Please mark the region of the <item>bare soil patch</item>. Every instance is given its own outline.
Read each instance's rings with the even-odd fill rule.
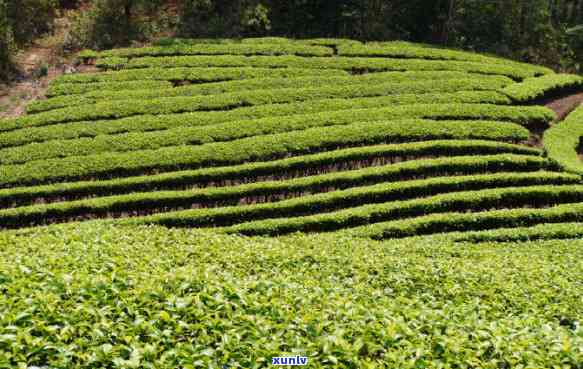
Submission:
[[[15,61],[19,74],[10,84],[0,85],[0,118],[16,117],[25,113],[26,105],[32,101],[44,97],[45,92],[51,80],[62,74],[76,71],[73,65],[73,57],[64,55],[62,48],[64,36],[69,26],[69,20],[65,17],[56,21],[57,27],[55,33],[37,40],[28,48],[17,55]]]
[[[62,73],[60,68],[54,66],[50,66],[47,61],[51,59],[51,48],[34,45],[19,55],[16,60],[18,66],[22,74],[10,86],[0,86],[0,117],[15,117],[24,114],[26,105],[31,101],[40,98],[45,92],[50,80]],[[47,68],[47,73],[43,77],[39,73],[39,69],[44,66]]]
[[[558,98],[552,99],[547,100],[543,102],[546,107],[554,111],[557,115],[557,121],[554,123],[564,120],[566,116],[581,104],[583,103],[583,92],[581,92]]]

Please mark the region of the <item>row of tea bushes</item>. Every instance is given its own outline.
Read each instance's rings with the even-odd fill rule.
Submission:
[[[434,93],[441,92],[496,90],[510,83],[506,77],[494,76],[485,76],[478,78],[453,78],[429,79],[417,81],[394,81],[394,77],[380,72],[376,78],[334,77],[321,77],[290,79],[278,79],[266,80],[256,79],[237,81],[241,85],[247,87],[252,81],[251,89],[247,88],[240,91],[234,89],[223,92],[209,96],[199,94],[204,84],[162,89],[148,89],[128,91],[99,91],[83,95],[69,95],[33,102],[27,106],[27,112],[30,114],[67,107],[90,104],[107,101],[140,99],[152,99],[166,97],[175,97],[192,96],[197,99],[210,99],[223,100],[225,96],[238,97],[245,103],[253,104],[254,101],[270,99],[268,103],[281,103],[290,102],[291,96],[295,96],[296,101],[329,98],[352,98],[356,97],[394,95],[410,93],[424,94],[429,91]],[[193,104],[198,102],[194,99]],[[263,85],[258,84],[263,81]]]
[[[159,214],[141,218],[128,219],[127,222],[189,227],[230,226],[219,230],[223,232],[250,235],[276,236],[296,232],[329,232],[364,225],[405,219],[413,217],[413,221],[433,213],[488,210],[496,208],[517,208],[527,206],[546,206],[567,203],[583,202],[583,185],[559,185],[540,185],[527,180],[522,183],[522,187],[497,187],[495,182],[491,184],[494,188],[478,190],[469,189],[451,193],[441,193],[431,196],[418,198],[419,191],[408,200],[385,202],[383,197],[379,196],[376,202],[362,204],[358,195],[375,199],[375,189],[352,189],[282,201],[274,203],[207,209],[198,209]],[[320,208],[327,209],[330,198],[337,199],[338,206],[344,210],[332,211],[338,209],[331,206],[328,212],[311,215]],[[393,186],[406,188],[407,181]],[[569,176],[567,181],[571,182],[579,180]],[[351,193],[358,200],[351,202]],[[428,179],[429,183],[440,179]],[[392,186],[383,184],[377,186]]]
[[[226,68],[261,68],[283,69],[294,68],[298,69],[337,70],[356,72],[417,71],[456,71],[483,74],[490,74],[506,76],[516,80],[522,80],[529,77],[534,77],[540,74],[538,70],[521,66],[492,63],[491,64],[476,62],[411,59],[370,58],[362,57],[317,57],[305,58],[297,56],[248,56],[175,56],[173,57],[143,57],[125,60],[118,58],[110,59],[106,58],[97,60],[97,65],[103,69],[142,69],[146,70],[172,68],[211,68],[215,69]],[[127,71],[111,72],[109,74],[123,73]]]
[[[113,196],[0,210],[0,224],[4,227],[15,227],[68,220],[78,217],[90,218],[137,212],[142,214],[164,209],[165,213],[145,221],[175,226],[174,219],[181,219],[184,224],[195,227],[229,225],[256,219],[286,217],[332,211],[352,207],[356,214],[361,214],[359,206],[392,201],[396,203],[388,208],[401,207],[404,217],[415,211],[403,206],[401,202],[422,200],[417,198],[421,192],[424,196],[441,195],[463,191],[477,191],[492,188],[499,189],[503,197],[505,187],[529,186],[554,185],[560,193],[570,196],[571,192],[563,191],[562,185],[580,183],[580,178],[576,176],[549,172],[505,173],[485,175],[445,177],[395,183],[383,183],[312,195],[307,194],[338,186],[326,176],[279,182],[269,182],[231,187],[193,191],[160,191]],[[310,218],[295,230],[302,231],[328,230],[331,226],[326,219],[333,215],[343,216],[334,213],[330,215],[317,215],[318,221]],[[271,221],[279,225],[268,234],[278,234],[292,231],[290,224],[297,224],[297,219],[291,218],[283,222]],[[346,186],[359,186],[370,170],[342,182]],[[201,209],[185,212],[170,213],[171,210],[189,208],[195,205],[217,207],[212,209]],[[281,199],[299,197],[268,204],[257,204],[257,199],[265,199],[271,196]],[[229,207],[247,199],[253,199],[254,205]],[[482,193],[476,192],[476,204],[483,204]],[[235,227],[246,234],[247,225],[243,224]],[[426,211],[433,211],[437,205],[431,205]],[[260,225],[256,233],[265,232]],[[359,217],[355,224],[362,224]],[[371,221],[377,217],[370,214]],[[344,228],[353,224],[343,224]]]
[[[480,139],[516,143],[529,139],[529,131],[521,126],[506,122],[464,121],[398,120],[394,121],[368,122],[338,126],[314,128],[299,131],[245,138],[228,142],[222,142],[196,146],[176,146],[152,150],[146,150],[123,153],[104,153],[92,155],[33,161],[24,164],[0,166],[0,187],[49,183],[66,180],[80,180],[90,177],[128,176],[146,173],[153,170],[159,172],[243,163],[250,161],[262,161],[280,158],[293,154],[303,154],[365,144],[396,143],[444,139]]]
[[[344,186],[340,179],[358,177],[368,172],[362,179],[363,184],[378,181],[394,181],[451,175],[504,172],[504,171],[525,172],[556,169],[545,159],[540,156],[541,152],[535,149],[524,146],[489,141],[467,140],[442,140],[413,143],[357,147],[264,162],[248,163],[231,166],[172,172],[153,175],[96,181],[75,182],[26,187],[17,187],[0,190],[0,208],[28,205],[39,200],[43,202],[65,201],[95,196],[104,196],[146,191],[190,189],[211,186],[230,186],[272,180],[287,180],[307,175],[324,175],[342,170],[372,166],[372,169],[353,170],[347,173],[340,172],[329,175],[327,180],[333,181],[335,186]],[[380,168],[375,167],[384,164],[393,164]]]

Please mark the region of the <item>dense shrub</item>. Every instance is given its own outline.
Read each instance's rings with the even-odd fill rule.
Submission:
[[[178,34],[191,37],[206,37],[210,38],[219,37],[262,36],[267,34],[272,28],[270,17],[270,7],[264,4],[251,1],[213,0],[181,0],[180,4],[178,26]]]
[[[4,367],[71,368],[193,368],[242,368],[267,367],[272,356],[309,355],[309,368],[444,368],[469,367],[485,369],[516,368],[579,368],[583,359],[581,329],[581,285],[583,242],[579,240],[516,244],[457,244],[440,242],[402,240],[383,243],[331,235],[306,236],[300,235],[279,239],[252,239],[154,227],[128,227],[99,223],[52,227],[0,234],[0,274],[4,290],[2,313]]]
[[[128,44],[133,31],[124,12],[113,6],[112,2],[116,2],[116,0],[96,0],[90,8],[83,12],[79,12],[73,24],[72,29],[68,37],[67,42],[71,48],[87,47],[99,49]]]

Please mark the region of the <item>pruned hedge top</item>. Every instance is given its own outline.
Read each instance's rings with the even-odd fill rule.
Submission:
[[[442,92],[471,91],[477,90],[494,91],[513,82],[504,76],[472,76],[468,74],[455,72],[441,74],[434,72],[409,73],[405,76],[401,76],[397,73],[389,72],[353,77],[310,77],[239,80],[206,84],[175,87],[148,88],[116,91],[94,91],[81,95],[69,95],[33,102],[27,106],[27,113],[36,113],[65,107],[89,104],[110,100],[149,99],[155,98],[189,96],[200,98],[204,95],[213,95],[212,99],[221,99],[221,94],[238,94],[243,98],[252,99],[268,95],[273,103],[287,102],[285,96],[295,95],[299,101],[302,95],[309,99],[316,98],[374,96],[374,94],[389,95],[408,93]]]
[[[550,74],[539,77],[527,78],[522,82],[509,85],[500,90],[515,101],[523,103],[542,98],[556,93],[560,94],[566,91],[583,92],[583,76],[565,74]]]
[[[510,65],[495,63],[487,63],[468,61],[463,61],[415,59],[351,57],[316,57],[308,58],[296,56],[203,56],[177,56],[173,57],[141,57],[125,61],[118,58],[113,59],[105,58],[97,61],[97,65],[104,69],[135,69],[168,68],[259,68],[285,69],[289,68],[327,70],[338,70],[368,72],[397,71],[458,71],[485,74],[503,75],[519,80],[540,75],[542,73],[536,68],[528,68],[518,65]]]
[[[532,66],[525,63],[519,63],[502,58],[455,50],[433,47],[432,46],[399,41],[391,42],[373,42],[365,44],[343,44],[338,46],[338,54],[342,56],[390,57],[412,58],[436,60],[448,60],[471,61],[485,63],[490,63],[520,66],[531,69],[536,69],[538,73],[543,74],[553,73],[549,68]]]
[[[94,104],[99,102],[136,99],[141,100],[192,96],[191,101],[192,105],[200,105],[209,107],[220,106],[245,106],[284,103],[298,101],[332,98],[347,98],[392,95],[411,93],[421,94],[427,91],[438,92],[479,91],[493,91],[504,86],[508,85],[509,81],[504,77],[494,76],[488,78],[431,80],[407,82],[395,82],[385,79],[354,81],[350,80],[323,86],[316,85],[303,87],[279,88],[272,89],[267,86],[250,91],[231,92],[209,96],[201,96],[196,94],[196,89],[192,90],[188,86],[180,88],[174,88],[151,90],[139,90],[131,92],[112,92],[106,93],[97,98],[86,96],[66,96],[30,104],[27,110],[30,114],[65,107]]]
[[[323,46],[317,46],[294,44],[235,44],[231,43],[226,45],[216,44],[196,44],[188,45],[182,44],[167,46],[157,46],[137,48],[116,49],[99,53],[100,56],[105,57],[111,56],[122,57],[157,56],[180,55],[266,55],[274,56],[281,55],[316,56],[329,56],[333,55],[333,50]]]

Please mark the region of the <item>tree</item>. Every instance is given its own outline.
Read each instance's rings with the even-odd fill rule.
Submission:
[[[12,33],[10,25],[8,21],[7,14],[7,5],[5,0],[0,0],[0,80],[5,80],[8,76],[12,68],[11,57],[11,51],[13,47],[12,37]]]
[[[15,44],[20,47],[26,45],[36,38],[53,30],[56,13],[59,3],[57,0],[5,0],[6,13],[12,32]]]

